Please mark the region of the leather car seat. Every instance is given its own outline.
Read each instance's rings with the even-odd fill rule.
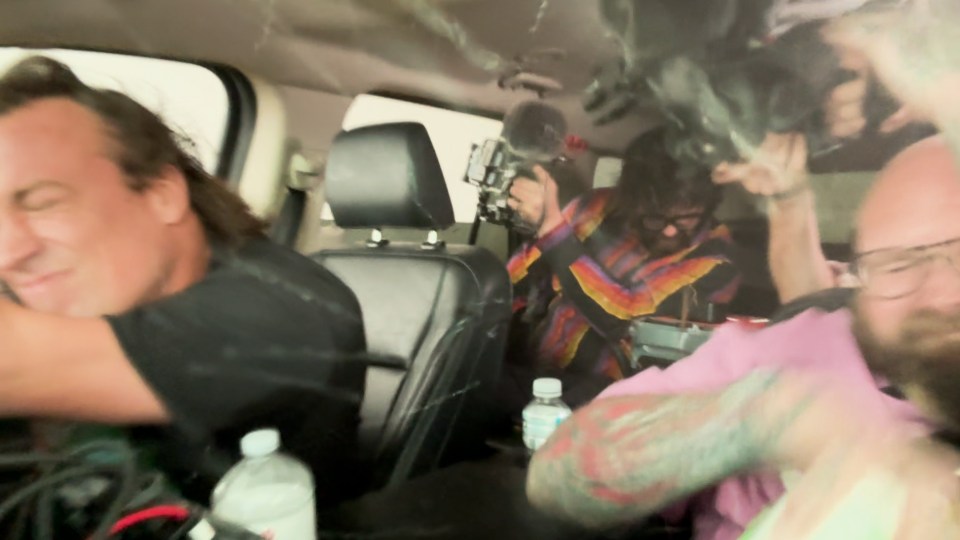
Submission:
[[[338,227],[373,229],[366,244],[323,251],[311,256],[339,276],[355,292],[363,312],[369,355],[366,388],[360,423],[362,457],[370,462],[372,487],[394,484],[446,464],[482,452],[493,407],[492,399],[502,363],[511,309],[511,286],[505,266],[487,249],[463,245],[444,245],[438,233],[454,224],[454,216],[443,173],[425,127],[417,123],[395,123],[360,128],[338,134],[331,148],[326,169],[326,195]],[[383,227],[422,229],[426,234],[424,243],[392,243],[380,233]]]

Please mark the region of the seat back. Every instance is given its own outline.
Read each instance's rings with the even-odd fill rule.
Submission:
[[[339,134],[331,149],[327,170],[327,196],[338,225],[345,227],[410,227],[432,231],[424,244],[391,243],[379,237],[355,247],[323,251],[313,256],[350,286],[361,304],[370,356],[361,423],[361,448],[371,464],[372,483],[379,486],[398,482],[482,450],[492,412],[494,390],[501,365],[510,313],[511,288],[505,266],[488,250],[470,246],[444,246],[435,233],[453,224],[453,215],[444,179],[426,131],[421,124],[404,123],[367,127]]]

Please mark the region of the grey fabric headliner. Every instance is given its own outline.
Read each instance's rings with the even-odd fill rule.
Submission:
[[[76,47],[217,62],[231,65],[262,76],[278,84],[350,95],[371,91],[390,91],[493,112],[503,112],[514,102],[534,96],[529,92],[503,91],[495,85],[499,73],[509,70],[519,59],[535,71],[560,81],[566,89],[553,100],[568,114],[572,129],[595,143],[615,148],[647,121],[640,117],[598,130],[591,127],[579,104],[579,96],[598,62],[617,56],[618,45],[599,23],[596,2],[579,0],[48,0],[13,0],[0,3],[0,42],[6,45]],[[537,51],[561,51],[559,61]]]

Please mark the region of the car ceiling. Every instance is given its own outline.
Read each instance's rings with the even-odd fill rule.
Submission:
[[[493,113],[505,112],[515,102],[536,97],[531,91],[501,89],[496,83],[502,74],[517,70],[548,77],[564,88],[547,97],[567,114],[571,129],[599,147],[618,148],[653,117],[639,114],[605,128],[594,128],[578,103],[598,64],[617,57],[621,49],[599,20],[598,2],[579,0],[83,0],[10,0],[0,3],[0,34],[5,45],[36,47],[73,47],[222,63],[253,73],[279,84],[352,96],[369,91],[385,91]]]

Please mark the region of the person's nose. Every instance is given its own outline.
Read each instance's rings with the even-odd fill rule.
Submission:
[[[15,214],[6,216],[0,216],[0,271],[10,271],[35,255],[40,251],[42,244],[39,238],[32,229],[26,219],[21,216]]]
[[[676,226],[672,225],[673,224],[668,224],[662,231],[663,236],[668,238],[672,238],[676,236],[679,232]]]

